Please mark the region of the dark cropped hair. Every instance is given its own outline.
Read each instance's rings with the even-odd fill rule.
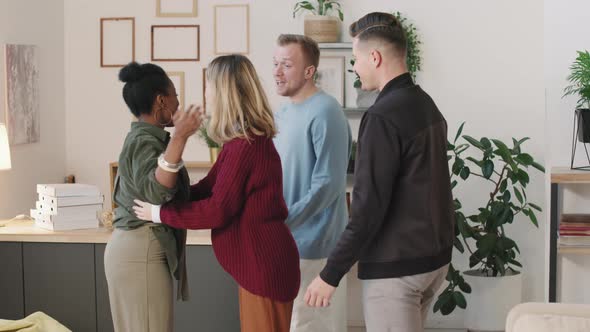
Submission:
[[[150,63],[140,64],[136,62],[131,62],[121,69],[119,73],[119,80],[125,83],[122,93],[124,99],[132,114],[138,117],[142,114],[150,114],[157,95],[168,95],[168,89],[172,83],[165,72],[161,67]]]
[[[350,25],[349,32],[352,38],[357,38],[362,41],[376,40],[387,43],[395,47],[395,48],[401,55],[405,55],[407,50],[407,40],[406,35],[402,26],[398,19],[392,14],[380,12],[371,12]]]
[[[309,37],[303,35],[291,34],[282,34],[278,37],[277,42],[278,46],[286,46],[290,44],[296,44],[300,46],[305,59],[306,59],[308,65],[313,65],[317,69],[319,64],[320,52],[317,42]]]

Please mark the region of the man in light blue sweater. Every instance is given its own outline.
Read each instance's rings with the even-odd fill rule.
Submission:
[[[305,305],[304,298],[306,287],[322,269],[330,252],[335,246],[348,221],[348,214],[345,197],[346,187],[346,173],[351,145],[351,134],[349,125],[340,105],[335,99],[315,86],[314,76],[319,63],[319,49],[317,43],[308,37],[297,35],[281,35],[278,39],[275,53],[273,74],[276,82],[276,88],[278,95],[289,97],[289,102],[285,103],[275,115],[279,133],[274,141],[281,158],[283,170],[283,193],[290,213],[286,222],[292,232],[298,247],[300,256],[301,282],[300,292],[294,303],[291,325],[291,332],[312,332],[323,331],[346,332],[346,285],[339,287],[336,293],[331,300],[331,305],[323,308],[310,308]]]

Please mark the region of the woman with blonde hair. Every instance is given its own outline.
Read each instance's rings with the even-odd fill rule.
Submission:
[[[206,177],[191,188],[191,202],[171,202],[160,207],[136,200],[135,212],[139,218],[169,225],[176,228],[199,229],[212,229],[212,242],[214,251],[220,264],[239,283],[239,292],[241,331],[289,331],[293,301],[298,292],[300,277],[298,253],[294,239],[284,222],[289,214],[283,198],[281,161],[273,143],[276,129],[272,112],[253,65],[246,57],[239,55],[228,55],[216,58],[208,65],[206,98],[213,109],[208,129],[209,136],[224,146],[218,159]],[[182,149],[178,149],[180,155],[170,156],[179,159]]]

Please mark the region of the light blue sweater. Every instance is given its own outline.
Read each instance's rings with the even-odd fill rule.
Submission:
[[[289,212],[286,222],[292,232],[302,259],[315,259],[326,258],[335,246],[348,221],[348,215],[345,196],[346,188],[346,173],[351,146],[351,131],[341,107],[335,99],[320,91],[301,103],[285,103],[275,115],[276,124],[279,132],[274,141],[282,161],[283,175],[283,188],[284,196]]]

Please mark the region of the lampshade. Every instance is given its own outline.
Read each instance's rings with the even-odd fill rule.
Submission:
[[[6,170],[11,169],[11,159],[9,145],[7,132],[6,128],[4,124],[0,123],[0,170]]]

